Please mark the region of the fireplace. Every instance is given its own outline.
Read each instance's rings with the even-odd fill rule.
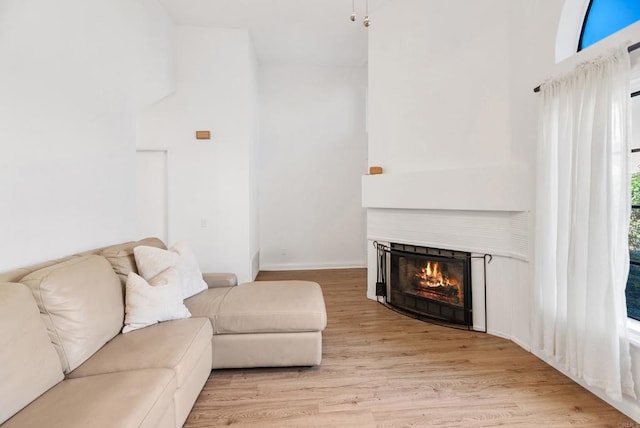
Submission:
[[[390,269],[388,303],[400,309],[422,316],[450,323],[464,325],[468,327],[472,325],[470,253],[394,243],[390,243]]]

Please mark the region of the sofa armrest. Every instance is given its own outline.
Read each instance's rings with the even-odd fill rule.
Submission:
[[[237,278],[235,274],[231,273],[204,273],[203,276],[204,281],[206,282],[209,288],[228,287],[237,285]]]

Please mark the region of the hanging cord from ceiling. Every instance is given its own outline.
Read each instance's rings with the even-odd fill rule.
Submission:
[[[365,14],[363,22],[364,27],[369,27],[370,25],[369,12],[369,0],[365,0]],[[350,20],[351,22],[355,22],[357,18],[357,16],[355,12],[355,0],[352,0],[352,13],[350,16]]]
[[[366,7],[364,20],[363,22],[364,26],[368,28],[370,26],[369,13],[369,0],[365,0],[365,7]]]

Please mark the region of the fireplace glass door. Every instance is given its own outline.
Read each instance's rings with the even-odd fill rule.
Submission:
[[[472,322],[471,309],[471,292],[470,253],[392,243],[390,247],[391,259],[389,293],[389,303],[399,308],[421,315],[452,323],[470,326]]]

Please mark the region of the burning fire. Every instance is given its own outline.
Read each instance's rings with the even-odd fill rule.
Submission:
[[[416,277],[420,280],[421,285],[428,287],[453,286],[457,286],[457,283],[454,279],[453,281],[447,276],[443,275],[440,269],[439,263],[435,262],[428,262],[426,266],[422,267],[418,273],[416,273]]]

